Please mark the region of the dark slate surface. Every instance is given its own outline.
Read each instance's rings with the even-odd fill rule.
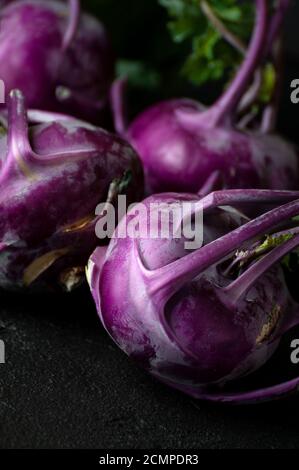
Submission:
[[[6,365],[0,365],[0,448],[143,448],[299,448],[299,399],[290,399],[286,401],[250,407],[233,407],[197,402],[157,383],[140,370],[124,355],[116,347],[101,327],[92,302],[86,290],[69,297],[21,297],[1,294],[0,321],[0,338],[6,342]],[[288,57],[289,62],[285,83],[284,101],[280,115],[280,129],[292,139],[298,139],[299,106],[290,105],[288,84],[292,78],[299,78],[299,68],[296,62],[298,30],[294,12],[288,30],[290,45]],[[287,338],[280,353],[274,359],[272,367],[261,372],[258,378],[262,382],[277,374],[291,376],[298,372],[298,367],[288,365],[289,343]],[[292,332],[291,337],[299,337],[299,333]]]
[[[3,295],[0,317],[0,336],[6,343],[7,363],[0,366],[0,448],[7,448],[173,448],[299,448],[298,432],[299,408],[297,399],[251,407],[235,407],[209,404],[195,401],[157,383],[137,368],[116,347],[100,326],[95,310],[87,292],[81,292],[69,298],[19,298]]]

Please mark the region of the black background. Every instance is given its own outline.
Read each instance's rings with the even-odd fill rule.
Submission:
[[[34,297],[1,294],[0,321],[0,338],[6,342],[6,365],[0,365],[0,448],[7,448],[161,448],[299,448],[299,401],[295,398],[279,402],[247,407],[233,407],[199,402],[158,384],[145,373],[137,368],[113,343],[102,328],[87,288],[70,296]],[[292,78],[299,78],[299,47],[299,4],[290,13],[286,30],[288,38],[287,65],[284,96],[279,121],[280,131],[299,143],[299,106],[291,105],[289,84]],[[137,31],[131,31],[123,40],[115,39],[116,51],[123,55],[136,38]],[[141,28],[136,16],[138,12],[133,7],[120,15],[124,20],[123,31],[135,22]],[[274,358],[271,373],[281,373],[281,363]],[[288,354],[288,342],[284,343],[281,354]],[[112,25],[112,14],[106,13],[106,21]],[[297,371],[293,369],[287,372],[293,375]],[[148,32],[153,28],[147,23]],[[268,373],[266,368],[260,375]]]

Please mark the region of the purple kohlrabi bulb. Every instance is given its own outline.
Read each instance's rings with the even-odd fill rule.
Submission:
[[[88,278],[101,320],[110,335],[123,350],[159,380],[194,397],[214,400],[233,401],[269,399],[296,389],[299,379],[274,387],[245,394],[230,395],[225,393],[225,385],[258,369],[268,360],[276,349],[283,334],[299,322],[298,307],[289,293],[279,261],[299,245],[299,230],[292,225],[287,229],[285,223],[299,213],[299,192],[256,190],[227,190],[214,193],[201,199],[193,195],[171,193],[151,197],[133,209],[121,223],[105,254],[102,250],[96,250],[89,261]],[[148,235],[153,220],[158,220],[156,212],[168,206],[170,215],[174,207],[183,207],[187,202],[190,206],[190,222],[198,211],[203,211],[203,245],[190,251],[185,243],[192,240],[192,234],[185,236],[152,237]],[[177,218],[170,216],[170,234],[175,234],[187,216],[187,211],[179,222]],[[128,229],[138,215],[139,236],[128,236]],[[254,211],[258,217],[251,220],[245,215]],[[123,234],[127,232],[127,237],[118,237],[117,233]]]
[[[127,129],[122,104],[123,84],[120,80],[114,84],[111,94],[111,100],[115,118],[115,126],[118,132],[126,137],[140,156],[144,167],[147,193],[153,194],[165,191],[201,192],[208,187],[214,189],[259,188],[263,189],[294,190],[299,189],[299,172],[298,155],[293,146],[274,134],[272,127],[273,114],[271,105],[265,114],[262,128],[254,131],[242,128],[238,120],[238,109],[252,78],[261,64],[269,47],[267,39],[275,37],[282,21],[289,0],[278,1],[279,7],[268,28],[266,0],[256,0],[256,23],[252,39],[244,61],[235,77],[223,94],[210,108],[206,109],[197,101],[186,99],[175,99],[157,104],[142,112]]]
[[[48,113],[27,113],[36,120],[40,119],[40,124],[28,127],[24,98],[20,91],[16,90],[11,92],[9,100],[8,133],[0,138],[0,183],[1,191],[0,214],[0,288],[13,289],[31,286],[32,288],[55,287],[59,282],[70,290],[84,274],[84,268],[89,256],[100,242],[95,233],[96,218],[95,211],[98,204],[107,202],[116,203],[116,197],[118,193],[126,194],[129,202],[134,202],[143,195],[143,176],[141,166],[134,150],[122,139],[99,128],[67,116]]]
[[[138,153],[143,162],[146,178],[147,190],[150,194],[165,191],[200,191],[211,175],[217,173],[218,177],[216,183],[219,188],[252,188],[285,189],[293,190],[299,188],[299,175],[298,156],[294,147],[279,136],[258,133],[223,127],[210,127],[208,119],[204,124],[205,116],[201,106],[194,101],[181,99],[161,103],[152,107],[136,119],[129,128],[127,138]],[[193,124],[184,121],[188,116],[194,120]]]
[[[28,107],[67,113],[91,122],[98,122],[103,113],[114,70],[114,57],[108,37],[104,27],[96,18],[86,14],[81,14],[79,0],[70,0],[66,2],[39,0],[18,0],[10,3],[0,11],[0,78],[4,81],[7,96],[12,89],[19,89],[24,93]]]

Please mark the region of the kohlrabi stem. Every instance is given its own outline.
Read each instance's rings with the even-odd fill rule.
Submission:
[[[128,79],[125,77],[115,80],[111,87],[110,94],[110,102],[112,110],[114,121],[114,125],[115,129],[119,135],[125,137],[128,128],[127,113],[126,114],[125,98],[124,98],[127,86]]]
[[[273,190],[237,189],[235,190],[224,190],[216,191],[206,196],[198,203],[202,208],[205,211],[215,208],[215,207],[245,204],[251,205],[256,204],[262,205],[267,204],[271,204],[272,206],[285,204],[292,201],[299,199],[299,191],[283,191]]]
[[[194,214],[199,211],[205,213],[217,207],[233,207],[239,205],[251,205],[255,204],[264,205],[270,204],[272,209],[274,206],[281,205],[294,200],[299,199],[299,191],[295,191],[261,190],[250,189],[242,190],[237,189],[235,190],[222,190],[210,192],[205,196],[199,193],[198,196],[202,198],[197,202],[190,206],[190,211]],[[211,181],[208,180],[205,185],[212,184],[219,175],[214,172],[211,176]],[[187,213],[183,219],[181,220],[178,228],[186,221],[190,218],[190,213]],[[204,185],[203,190],[207,189]],[[243,216],[249,220],[243,213]]]
[[[219,126],[227,121],[232,119],[232,116],[242,96],[251,80],[255,70],[260,61],[265,49],[264,43],[266,39],[267,25],[267,0],[256,0],[256,8],[257,12],[254,32],[246,57],[235,78],[219,100],[206,112],[201,114],[201,118],[210,127],[215,127]]]
[[[243,297],[259,278],[276,263],[289,253],[299,246],[299,234],[288,240],[265,255],[259,260],[251,266],[240,276],[233,282],[228,287],[218,290],[225,305],[226,299],[230,305],[236,306],[241,297]]]
[[[18,90],[12,90],[9,97],[8,112],[8,150],[14,158],[21,159],[19,158],[24,158],[27,154],[32,152],[31,146],[29,140],[28,133],[28,129],[27,110],[25,104],[25,99],[23,94]]]
[[[255,102],[259,95],[260,90],[262,85],[262,72],[260,68],[255,72],[253,83],[243,96],[238,106],[238,113],[242,113],[252,106]]]
[[[210,194],[214,191],[216,186],[219,182],[221,175],[219,170],[215,170],[207,179],[200,189],[198,193],[199,198],[200,197],[205,197]]]
[[[32,178],[33,174],[28,163],[32,152],[28,136],[28,132],[27,111],[25,105],[23,94],[18,90],[11,90],[8,100],[8,127],[7,150],[7,154],[6,159],[2,166],[0,178],[0,183],[10,176],[13,177],[20,172],[29,178]]]
[[[291,0],[278,0],[278,4],[270,24],[268,37],[266,47],[265,56],[269,55],[273,50],[274,63],[276,71],[276,83],[274,93],[271,101],[264,111],[262,119],[261,128],[261,133],[269,133],[274,131],[276,126],[278,110],[281,93],[283,69],[283,51],[282,28],[286,13],[290,6]]]
[[[279,0],[276,10],[270,21],[269,31],[264,54],[264,59],[266,59],[276,45],[276,40],[280,35],[284,18],[287,11],[290,5],[290,0]],[[244,95],[239,104],[238,109],[238,113],[243,112],[251,106],[253,105],[258,96],[262,82],[262,74],[260,69],[258,69],[255,74],[253,84]],[[275,127],[276,123],[277,107],[277,99],[274,98],[275,103],[272,102],[265,110],[263,119],[262,130],[264,133],[264,129],[268,132],[272,131]],[[279,64],[277,60],[276,61],[278,75],[281,75],[282,65],[281,59]],[[246,116],[243,122],[240,123],[239,128],[244,128],[248,122]],[[280,93],[275,91],[276,96],[279,98]],[[280,88],[280,84],[278,82],[276,88]]]
[[[40,156],[32,150],[29,139],[28,132],[28,123],[27,110],[25,104],[25,99],[21,91],[17,90],[13,90],[10,94],[8,104],[8,153],[6,161],[1,172],[1,179],[7,171],[11,171],[13,168],[19,170],[29,178],[32,178],[39,167],[54,165],[61,160],[61,157],[64,156],[65,162],[69,159],[74,162],[77,154],[79,160],[92,157],[90,156],[97,153],[94,147],[86,148],[83,153],[79,148],[77,152],[62,152],[55,154],[49,154],[46,159],[45,156]],[[84,125],[90,126],[88,123]]]
[[[64,50],[68,49],[77,31],[78,26],[80,18],[80,1],[78,0],[68,0],[69,4],[69,19],[66,31],[65,32],[63,39],[62,46]]]
[[[223,275],[228,276],[229,274],[235,267],[243,265],[243,266],[247,263],[253,262],[273,249],[274,248],[270,246],[264,250],[260,250],[261,246],[263,246],[263,242],[259,240],[252,244],[250,249],[238,252],[237,252],[235,257],[228,267],[225,270]],[[279,241],[281,238],[286,236],[285,241],[291,237],[299,234],[299,227],[289,228],[287,230],[283,230],[270,235],[271,239],[275,240],[275,239]]]
[[[185,283],[190,281],[210,267],[219,262],[236,250],[241,248],[243,244],[259,236],[264,235],[270,230],[272,230],[284,221],[293,218],[299,214],[299,199],[272,210],[262,215],[251,221],[182,258],[166,266],[155,271],[148,271],[144,270],[144,274],[148,279],[151,285],[152,293],[162,296],[166,300],[181,288]]]
[[[276,127],[277,115],[278,110],[274,103],[273,102],[266,106],[266,107],[264,111],[263,112],[262,120],[260,128],[260,133],[263,134],[268,134],[274,131],[275,127]]]
[[[280,35],[283,23],[286,13],[290,6],[291,2],[291,0],[278,0],[278,4],[275,12],[273,16],[270,24],[268,37],[267,40],[267,54],[269,54],[270,53],[277,38]]]
[[[246,46],[241,39],[228,30],[224,23],[218,18],[213,9],[210,5],[207,0],[200,0],[201,9],[204,14],[213,26],[225,40],[241,53],[246,54],[247,47]]]
[[[243,130],[247,129],[248,127],[253,121],[256,117],[258,113],[259,112],[255,109],[251,109],[248,113],[243,116],[237,124],[237,128]]]

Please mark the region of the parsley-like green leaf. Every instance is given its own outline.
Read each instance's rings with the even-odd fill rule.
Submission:
[[[175,42],[189,41],[190,45],[190,54],[187,58],[183,68],[183,75],[196,84],[202,84],[210,80],[218,80],[224,77],[227,78],[239,65],[242,60],[242,55],[231,46],[226,41],[211,23],[203,11],[200,4],[201,0],[159,0],[159,3],[167,9],[170,18],[169,29]],[[214,14],[224,25],[224,26],[240,40],[246,44],[250,37],[254,22],[254,4],[252,1],[224,0],[208,0],[208,3]]]

